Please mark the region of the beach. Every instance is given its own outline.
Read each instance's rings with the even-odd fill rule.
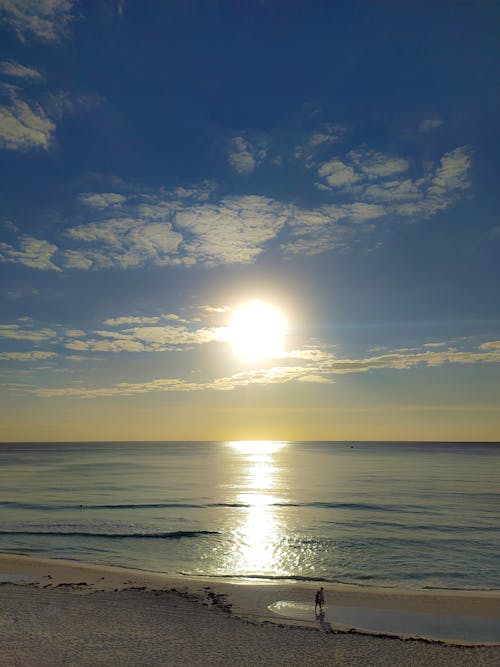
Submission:
[[[181,577],[130,569],[8,554],[0,554],[0,664],[4,666],[111,665],[324,665],[480,665],[497,665],[500,658],[500,642],[477,642],[418,637],[418,632],[398,635],[333,624],[325,620],[331,611],[356,608],[375,617],[382,610],[398,615],[409,613],[446,617],[461,615],[498,626],[500,619],[500,593],[492,591],[397,591],[325,584],[326,607],[324,618],[314,616],[314,593],[317,586],[311,582],[254,583]],[[272,607],[284,602],[285,613],[276,613]]]

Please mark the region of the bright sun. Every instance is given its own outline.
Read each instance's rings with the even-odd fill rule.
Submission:
[[[251,362],[263,360],[278,356],[283,352],[284,341],[286,334],[286,322],[280,311],[270,304],[259,300],[244,303],[233,312],[228,329],[228,338],[237,357],[246,362]]]

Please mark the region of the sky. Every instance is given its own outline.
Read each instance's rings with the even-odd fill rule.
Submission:
[[[133,440],[500,440],[500,231],[498,186],[500,6],[495,2],[215,0],[0,0],[0,441]],[[285,320],[286,333],[280,345],[255,359],[235,354],[234,316],[245,303],[267,303]],[[259,338],[259,315],[248,336]]]

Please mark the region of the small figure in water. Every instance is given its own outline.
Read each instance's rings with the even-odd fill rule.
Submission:
[[[315,611],[316,613],[318,606],[321,614],[322,613],[322,609],[324,602],[324,590],[322,586],[316,593],[315,598]]]

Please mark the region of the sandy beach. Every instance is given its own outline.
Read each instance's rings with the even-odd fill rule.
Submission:
[[[121,568],[0,554],[0,665],[25,667],[67,665],[319,665],[471,665],[478,666],[497,665],[500,659],[500,642],[476,642],[418,637],[418,633],[392,633],[328,621],[331,615],[359,610],[365,626],[380,616],[389,619],[408,614],[408,618],[435,617],[476,619],[479,623],[500,626],[500,594],[496,592],[400,591],[384,589],[364,589],[348,586],[325,586],[326,607],[324,617],[315,617],[313,601],[316,584],[295,582],[260,584],[180,577]]]

